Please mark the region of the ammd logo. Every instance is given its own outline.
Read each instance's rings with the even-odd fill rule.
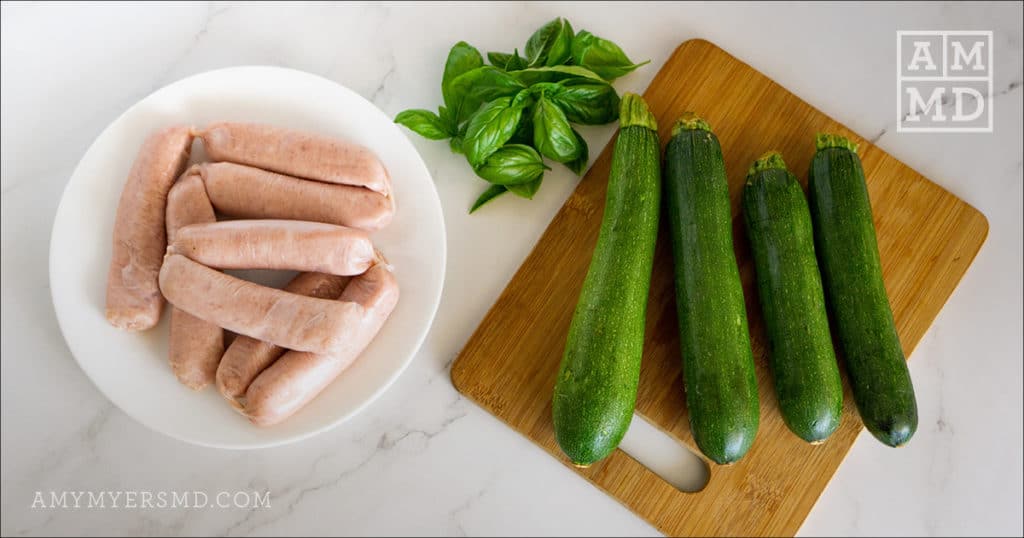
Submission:
[[[897,132],[993,132],[993,73],[992,31],[897,31],[898,76]]]

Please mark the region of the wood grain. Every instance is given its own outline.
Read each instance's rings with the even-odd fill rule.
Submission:
[[[658,121],[662,143],[667,142],[672,124],[684,111],[692,110],[705,117],[719,137],[725,157],[733,207],[735,246],[745,293],[761,401],[760,429],[752,449],[744,459],[728,468],[711,464],[710,481],[700,493],[682,493],[620,450],[586,470],[574,470],[668,535],[794,535],[862,428],[846,379],[844,413],[840,428],[824,445],[810,446],[789,432],[781,419],[766,361],[766,337],[757,299],[753,268],[739,212],[741,190],[748,165],[767,149],[778,149],[804,186],[817,131],[838,132],[859,142],[877,229],[884,276],[903,346],[908,357],[969,266],[987,235],[987,219],[978,211],[709,42],[694,39],[679,46],[644,94]],[[457,389],[568,465],[555,442],[551,417],[551,396],[571,317],[595,245],[603,210],[613,140],[609,143],[481,323],[453,365],[451,375]],[[671,253],[664,222],[660,231],[651,288],[637,412],[697,453],[689,428],[681,375],[681,361],[673,290]]]

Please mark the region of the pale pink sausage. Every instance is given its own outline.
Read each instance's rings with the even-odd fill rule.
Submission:
[[[169,360],[172,370],[180,382],[192,389],[199,390],[214,381],[219,361],[224,351],[224,331],[218,326],[202,320],[176,307],[172,307],[170,321],[169,350]],[[215,221],[215,215],[202,181],[198,175],[187,172],[174,185],[168,194],[166,227],[169,240],[173,240],[178,229],[184,225]]]
[[[178,308],[173,308],[170,315],[169,358],[172,370],[179,382],[194,390],[201,390],[214,381],[219,363],[224,350],[223,330],[218,326],[196,317]]]
[[[258,426],[267,426],[280,423],[313,399],[359,356],[379,331],[395,307],[399,294],[397,282],[385,264],[378,264],[362,275],[353,278],[337,302],[354,305],[359,313],[344,327],[344,346],[328,354],[319,354],[288,351],[255,379],[246,392],[245,414]]]
[[[213,161],[225,161],[248,165],[301,178],[367,188],[385,195],[390,194],[390,182],[386,169],[374,153],[362,146],[342,140],[306,132],[262,124],[222,122],[209,125],[197,134],[203,141],[207,153]]]
[[[216,380],[218,388],[222,395],[237,406],[235,400],[243,395],[253,379],[286,351],[284,348],[246,336],[238,336],[224,353],[216,372]],[[284,291],[302,295],[334,300],[340,296],[350,278],[346,276],[340,276],[321,273],[300,273],[283,288]]]
[[[165,220],[168,242],[172,243],[179,228],[192,224],[215,222],[216,220],[214,209],[208,196],[202,179],[190,168],[174,183],[168,194]]]
[[[202,176],[211,201],[218,211],[229,216],[252,219],[257,218],[303,220],[327,223],[373,231],[387,226],[392,219],[395,209],[393,198],[365,188],[311,181],[229,162],[195,164],[192,169]]]
[[[189,158],[192,139],[190,126],[174,126],[151,134],[143,143],[131,169],[120,197],[114,225],[112,256],[108,273],[105,316],[114,327],[130,330],[145,330],[157,325],[164,303],[158,285],[158,277],[166,246],[165,213],[168,192]]]
[[[249,282],[217,271],[180,255],[174,254],[166,257],[160,272],[160,288],[167,300],[177,307],[199,318],[234,332],[295,350],[329,353],[348,348],[348,327],[358,323],[363,311],[359,306],[351,303],[303,296]]]
[[[364,231],[330,224],[285,220],[236,220],[192,225],[181,228],[167,250],[169,254],[182,254],[199,263],[221,269],[283,269],[345,275],[360,274],[374,263],[376,256],[372,242]]]

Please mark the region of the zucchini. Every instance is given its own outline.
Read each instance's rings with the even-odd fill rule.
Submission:
[[[833,315],[839,350],[844,357],[855,401],[863,423],[874,436],[889,446],[899,446],[907,442],[916,431],[918,416],[914,391],[884,285],[870,202],[862,167],[854,144],[838,135],[819,134],[816,141],[817,151],[811,163],[809,175],[810,206],[827,303]]]
[[[815,253],[813,232],[808,204],[800,184],[787,169],[779,152],[769,152],[753,163],[747,176],[742,202],[745,225],[755,264],[757,286],[769,344],[769,360],[781,414],[789,429],[804,440],[813,443],[824,442],[840,424],[843,400],[843,388],[830,334],[823,290]]]
[[[559,445],[574,465],[584,467],[607,456],[618,446],[633,417],[639,379],[646,311],[659,218],[660,190],[659,143],[655,119],[640,96],[626,93],[620,102],[620,129],[613,153],[604,213],[598,239],[569,330],[566,346],[553,394],[553,418],[555,435]]]
[[[664,187],[674,258],[674,274],[685,391],[691,429],[698,448],[709,458],[719,464],[733,463],[743,457],[753,443],[759,424],[759,400],[742,287],[733,248],[731,209],[725,167],[719,142],[706,122],[687,112],[673,127],[671,139],[666,148]]]

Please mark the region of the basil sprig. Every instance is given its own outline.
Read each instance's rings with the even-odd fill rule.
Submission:
[[[529,200],[534,197],[550,167],[544,163],[545,158],[562,164],[578,175],[583,175],[589,161],[589,149],[585,140],[572,125],[602,125],[618,120],[619,97],[611,82],[648,62],[633,63],[617,44],[584,31],[575,32],[568,20],[557,18],[542,26],[529,37],[522,49],[514,49],[512,53],[488,52],[486,58],[474,47],[461,40],[452,47],[445,62],[441,85],[443,104],[436,113],[425,109],[407,109],[396,116],[394,121],[431,140],[448,140],[452,152],[465,155],[476,175],[491,184],[471,206],[470,213],[507,191]]]

